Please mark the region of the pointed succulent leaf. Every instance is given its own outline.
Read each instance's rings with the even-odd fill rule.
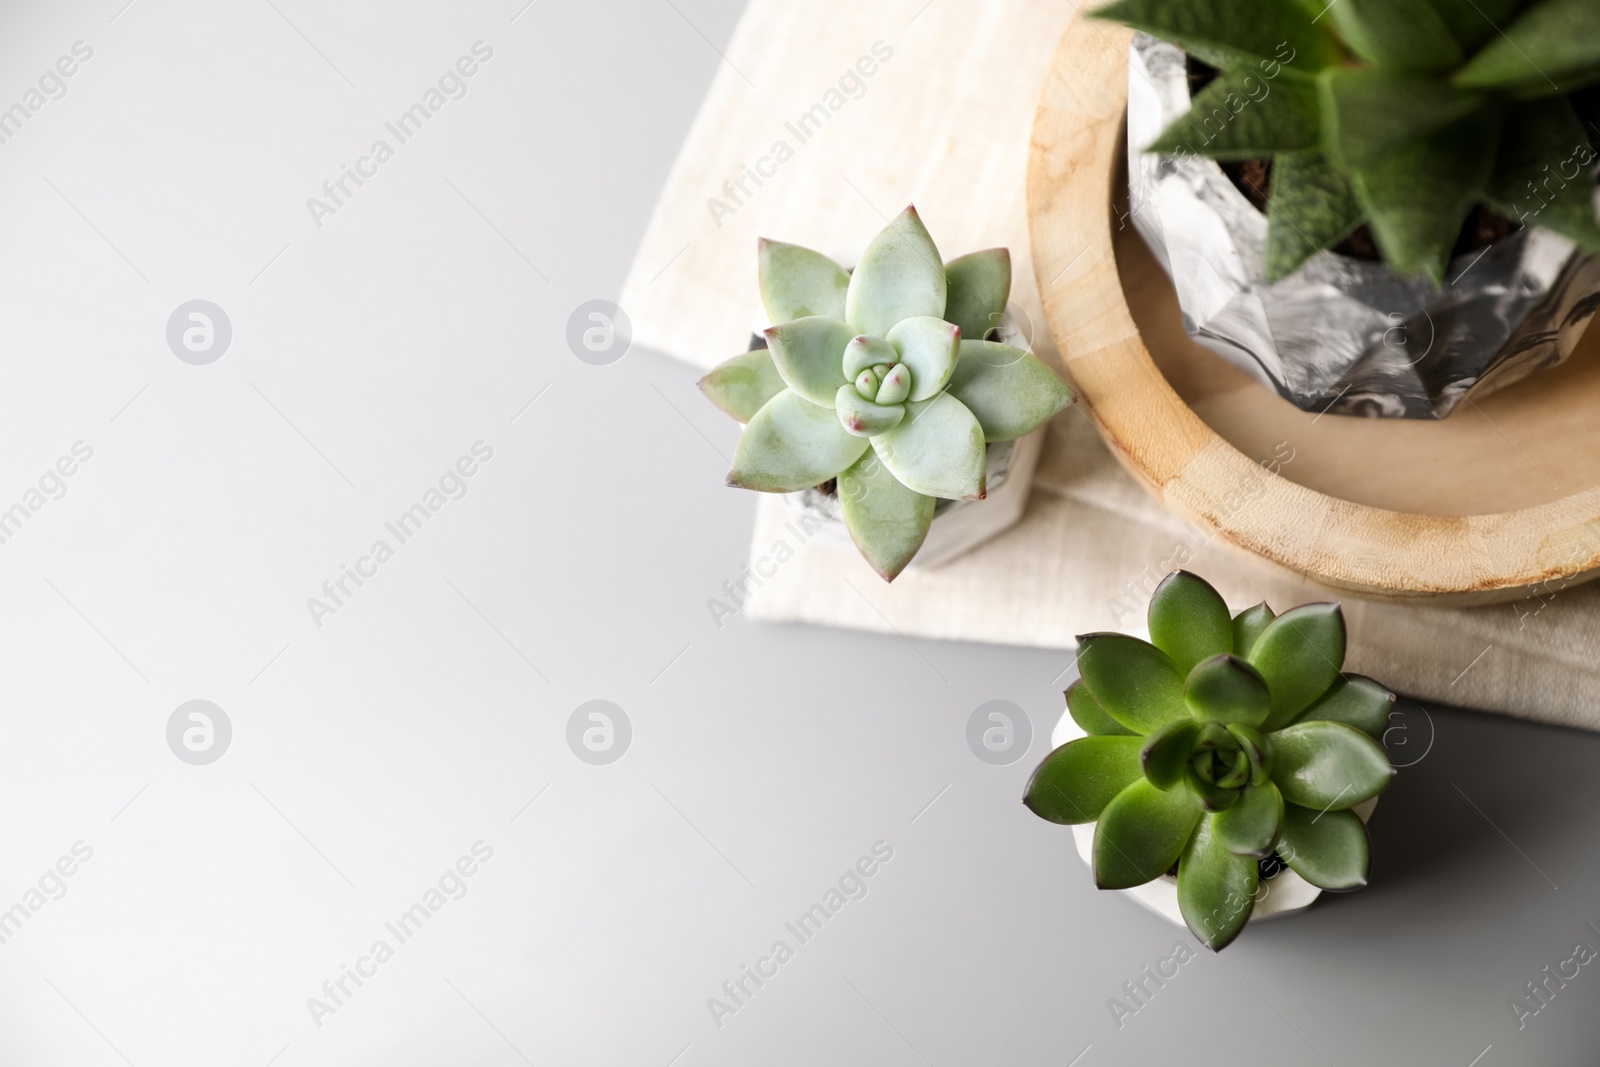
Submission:
[[[906,404],[907,415],[899,425],[871,439],[879,458],[902,483],[922,494],[951,499],[980,499],[984,491],[985,452],[982,430],[972,413],[953,397],[943,393],[930,401]]]
[[[1194,794],[1205,811],[1218,812],[1226,810],[1236,804],[1240,795],[1237,789],[1221,787],[1206,780],[1199,774],[1194,766],[1190,765],[1184,771],[1185,783],[1189,791]]]
[[[831,406],[839,386],[847,382],[842,366],[843,355],[854,333],[842,320],[816,316],[781,323],[766,330],[765,337],[776,369],[790,388],[813,404]]]
[[[903,319],[888,331],[887,339],[899,355],[897,361],[911,370],[909,399],[914,402],[932,399],[944,389],[954,369],[960,338],[959,328],[937,317],[920,316]]]
[[[1302,5],[1283,3],[1240,3],[1236,0],[1120,0],[1094,12],[1095,17],[1117,21],[1168,40],[1216,65],[1227,66],[1229,60],[1274,61],[1313,72],[1341,60],[1340,48],[1331,34],[1313,20],[1313,15]]]
[[[945,265],[948,292],[946,307],[940,317],[960,328],[963,337],[973,340],[984,340],[989,330],[999,326],[1011,288],[1011,263],[1008,248],[995,248],[968,254],[952,260]]]
[[[869,450],[852,466],[840,474],[838,488],[843,521],[861,555],[885,581],[893,581],[915,555],[925,539],[933,517],[936,500],[905,488]]]
[[[1368,165],[1398,147],[1410,144],[1453,123],[1479,108],[1484,98],[1478,93],[1462,90],[1436,78],[1383,69],[1344,67],[1323,72],[1319,79],[1323,103],[1325,147],[1331,156],[1350,168]]]
[[[1088,734],[1099,736],[1135,736],[1133,732],[1119,723],[1106,712],[1081,678],[1070,685],[1065,695],[1069,713],[1076,724]]]
[[[1249,781],[1252,786],[1260,786],[1269,779],[1272,763],[1270,746],[1258,731],[1242,724],[1234,723],[1226,727],[1247,757],[1251,770]]]
[[[1183,682],[1171,660],[1154,646],[1137,638],[1115,633],[1095,633],[1079,637],[1077,663],[1081,677],[1103,709],[1115,720],[1140,735],[1147,735],[1176,720],[1188,718],[1183,699]]]
[[[840,319],[845,318],[845,296],[850,276],[837,264],[826,256],[801,246],[761,238],[758,249],[759,283],[764,307],[772,323],[783,323],[796,319],[818,316]]]
[[[1272,191],[1268,206],[1268,234],[1266,254],[1266,274],[1269,281],[1277,281],[1291,274],[1312,256],[1339,243],[1359,226],[1365,217],[1347,178],[1319,151],[1277,154],[1271,168]]]
[[[1110,801],[1140,777],[1138,738],[1116,736],[1096,737],[1092,736],[1075,740],[1052,751],[1035,771],[1025,791],[1024,804],[1037,815],[1055,823],[1078,824],[1097,821]]]
[[[1587,251],[1600,253],[1600,226],[1597,222],[1591,168],[1585,165],[1596,157],[1584,126],[1568,98],[1524,102],[1510,107],[1492,177],[1486,191],[1486,200],[1505,216],[1528,225],[1538,225],[1570,239]]]
[[[869,446],[868,440],[845,433],[833,408],[819,406],[786,389],[771,399],[752,418],[738,442],[727,483],[744,488],[772,492],[791,492],[813,487],[834,477],[857,461]]]
[[[861,372],[879,366],[891,366],[899,361],[898,354],[892,345],[882,337],[860,334],[851,339],[843,352],[842,363],[842,373],[849,379],[856,379]]]
[[[1190,111],[1173,122],[1145,151],[1171,155],[1199,155],[1225,160],[1244,160],[1269,157],[1279,152],[1315,150],[1321,143],[1320,107],[1316,80],[1293,71],[1282,71],[1278,80],[1269,82],[1253,64],[1229,68],[1194,96]]]
[[[1241,658],[1228,654],[1220,654],[1206,660],[1194,668],[1187,677],[1185,689],[1186,706],[1197,721],[1217,723],[1238,723],[1251,727],[1260,726],[1266,719],[1271,703],[1271,695],[1266,682],[1258,670]]]
[[[1448,71],[1458,66],[1465,57],[1462,48],[1443,18],[1435,10],[1431,0],[1342,0],[1329,8],[1334,25],[1353,52],[1370,63],[1401,71],[1432,72]]]
[[[856,384],[847,384],[839,387],[835,395],[835,409],[840,423],[847,432],[858,437],[869,438],[893,429],[903,421],[906,413],[903,405],[881,405],[863,398]]]
[[[1384,258],[1399,274],[1426,274],[1437,284],[1442,284],[1452,250],[1468,211],[1480,197],[1490,175],[1500,131],[1499,113],[1485,109],[1411,144],[1401,145],[1373,163],[1354,170],[1353,185]]]
[[[1149,882],[1167,872],[1180,857],[1200,818],[1202,811],[1195,797],[1185,789],[1163,791],[1141,776],[1112,798],[1101,813],[1096,826],[1093,848],[1093,871],[1098,889],[1123,889]]]
[[[1147,610],[1147,620],[1152,643],[1170,657],[1179,673],[1186,676],[1203,660],[1232,651],[1233,643],[1232,623],[1225,601],[1208,582],[1189,572],[1180,570],[1173,572],[1163,579],[1153,594]]]
[[[1396,698],[1395,694],[1370,678],[1356,674],[1344,674],[1328,692],[1298,717],[1297,721],[1325,720],[1344,723],[1381,742]]]
[[[1266,681],[1272,697],[1271,710],[1262,728],[1270,731],[1288,723],[1324,693],[1338,679],[1345,652],[1345,627],[1341,609],[1337,604],[1321,603],[1299,606],[1279,616],[1266,626],[1252,649],[1248,659]]]
[[[1288,802],[1319,810],[1345,810],[1372,797],[1387,787],[1394,773],[1384,749],[1369,736],[1340,722],[1311,721],[1292,725],[1270,735],[1274,762],[1271,776]]]
[[[1183,780],[1183,772],[1192,753],[1199,733],[1199,726],[1191,720],[1178,720],[1168,724],[1145,739],[1140,752],[1140,762],[1145,776],[1151,783],[1164,790],[1170,789]]]
[[[741,423],[747,423],[765,403],[784,389],[786,384],[775,368],[770,351],[763,347],[736,356],[715,367],[700,380],[699,387],[712,402]]]
[[[1189,929],[1213,951],[1221,951],[1237,937],[1252,913],[1259,882],[1259,867],[1254,859],[1235,853],[1227,847],[1218,831],[1218,823],[1227,813],[1208,815],[1200,821],[1179,862],[1177,894],[1180,910]]]
[[[1255,645],[1261,634],[1276,616],[1264,601],[1239,613],[1233,620],[1233,652],[1240,657],[1249,658]]]
[[[1237,804],[1227,810],[1211,817],[1211,825],[1221,844],[1230,851],[1243,856],[1264,857],[1271,853],[1284,819],[1285,805],[1280,792],[1271,782],[1245,787]]]
[[[1286,809],[1278,853],[1293,871],[1312,884],[1328,891],[1348,891],[1366,886],[1369,866],[1369,843],[1365,826],[1355,813],[1348,811],[1319,811],[1291,804]]]
[[[1512,16],[1524,0],[1431,0],[1432,5],[1464,50],[1470,53],[1486,40],[1498,34],[1498,27],[1508,25]]]
[[[1600,79],[1600,7],[1591,0],[1541,0],[1525,7],[1513,22],[1485,45],[1454,77],[1457,84],[1468,87],[1508,90],[1530,96],[1552,96],[1573,91]]]
[[[908,207],[877,235],[868,246],[850,279],[846,299],[846,320],[859,332],[882,336],[903,319],[926,316],[938,317],[943,313],[947,298],[947,283],[938,250],[913,207]]]
[[[855,378],[853,386],[859,396],[866,399],[876,398],[879,388],[880,380],[876,369],[870,367],[863,370]]]
[[[965,339],[960,342],[958,359],[946,390],[965,404],[977,418],[988,442],[1014,440],[1038,428],[1077,399],[1072,390],[1040,360],[1024,350],[998,342]]]
[[[909,368],[901,363],[895,363],[884,376],[878,388],[877,402],[881,404],[899,404],[907,401],[911,388],[912,374]]]

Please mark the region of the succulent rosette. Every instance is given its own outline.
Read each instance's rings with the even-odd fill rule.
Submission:
[[[1218,70],[1218,76],[1195,95],[1190,112],[1175,122],[1147,150],[1167,154],[1197,154],[1225,161],[1272,159],[1265,274],[1276,281],[1366,223],[1389,266],[1401,274],[1425,274],[1441,285],[1470,210],[1483,203],[1516,223],[1542,226],[1600,254],[1595,198],[1592,98],[1578,92],[1600,82],[1600,5],[1593,0],[1117,0],[1093,13],[1159,36]]]
[[[1077,658],[1081,679],[1066,691],[1069,714],[1088,735],[1057,748],[1040,764],[1027,788],[1023,802],[1038,816],[1062,824],[1094,823],[1093,870],[1098,888],[1128,889],[1176,871],[1178,903],[1190,930],[1214,951],[1229,945],[1247,922],[1259,893],[1261,860],[1275,856],[1306,881],[1328,891],[1350,891],[1366,885],[1369,854],[1365,823],[1353,810],[1388,786],[1394,771],[1380,741],[1395,695],[1368,677],[1341,672],[1347,634],[1338,604],[1308,604],[1276,616],[1264,602],[1232,616],[1218,591],[1193,574],[1179,571],[1162,581],[1148,607],[1150,642],[1117,633],[1081,636]]]
[[[712,370],[700,383],[710,400],[747,426],[735,453],[728,484],[766,492],[794,492],[837,479],[842,519],[863,556],[887,580],[893,579],[923,545],[938,499],[981,499],[985,494],[985,445],[1012,440],[1033,431],[1072,401],[1071,391],[1050,369],[1025,350],[985,339],[1003,313],[1012,283],[1009,253],[1003,248],[976,252],[945,263],[914,208],[909,207],[870,242],[853,272],[805,247],[762,239],[759,248],[760,292],[772,327],[765,331],[766,347],[737,356]]]

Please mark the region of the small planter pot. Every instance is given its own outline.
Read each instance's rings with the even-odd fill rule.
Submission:
[[[1288,278],[1269,284],[1264,273],[1267,221],[1213,160],[1196,156],[1173,157],[1142,153],[1168,125],[1191,110],[1186,56],[1174,46],[1141,32],[1131,42],[1127,119],[1130,218],[1173,280],[1188,334],[1305,410],[1381,417],[1444,418],[1465,395],[1482,395],[1568,358],[1600,303],[1600,258],[1576,250],[1571,241],[1531,226],[1451,262],[1448,284],[1439,290],[1429,280],[1396,276],[1383,262],[1321,252]]]
[[[1248,924],[1302,911],[1311,906],[1324,892],[1302,878],[1276,858],[1262,862],[1262,876]],[[1179,927],[1187,928],[1178,903],[1176,877],[1164,875],[1152,881],[1129,889],[1116,891]],[[1072,829],[1077,850],[1084,863],[1092,869],[1095,823],[1073,825]],[[1063,714],[1051,736],[1052,747],[1058,747],[1084,736],[1084,732],[1067,712]],[[1374,798],[1351,809],[1365,822],[1369,820],[1379,798]]]

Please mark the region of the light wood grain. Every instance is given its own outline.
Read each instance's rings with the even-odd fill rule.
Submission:
[[[1079,19],[1070,24],[1054,57],[1035,118],[1027,190],[1034,268],[1049,326],[1092,419],[1118,459],[1170,508],[1242,551],[1324,585],[1373,597],[1483,603],[1516,599],[1552,580],[1571,584],[1600,575],[1600,419],[1600,361],[1594,358],[1600,331],[1594,331],[1566,367],[1532,377],[1439,423],[1304,414],[1185,337],[1170,284],[1131,230],[1118,231],[1112,205],[1124,185],[1123,118],[1126,105],[1129,31]],[[1272,474],[1261,464],[1286,447],[1294,458]]]

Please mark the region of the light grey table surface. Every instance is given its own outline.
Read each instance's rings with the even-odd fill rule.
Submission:
[[[615,295],[661,184],[739,14],[734,0],[314,4],[307,0],[10,3],[0,17],[0,107],[20,104],[0,148],[0,313],[7,335],[0,409],[0,648],[5,690],[0,819],[0,1063],[24,1065],[883,1065],[1338,1064],[1594,1064],[1600,972],[1585,965],[1520,1031],[1509,1002],[1598,934],[1600,738],[1438,709],[1396,719],[1404,768],[1373,822],[1375,884],[1192,960],[1119,1026],[1109,1002],[1189,935],[1092,886],[1065,830],[1033,819],[1017,801],[1060,710],[1071,655],[712,620],[705,604],[744,563],[754,500],[721,484],[736,428],[698,398],[691,369],[636,349],[606,366],[579,361],[565,339],[574,309]],[[1008,766],[982,763],[967,746],[968,719],[990,699],[1024,708],[1034,737]],[[593,766],[568,747],[569,719],[591,699],[623,708],[632,734],[620,760]],[[803,942],[787,929],[876,848],[881,857],[818,933]],[[727,1015],[710,1003],[777,943],[793,951]],[[402,141],[386,127],[421,101],[428,118]],[[420,502],[427,520],[401,538],[389,527]],[[211,701],[211,736],[181,705]],[[322,189],[359,166],[336,201]]]

